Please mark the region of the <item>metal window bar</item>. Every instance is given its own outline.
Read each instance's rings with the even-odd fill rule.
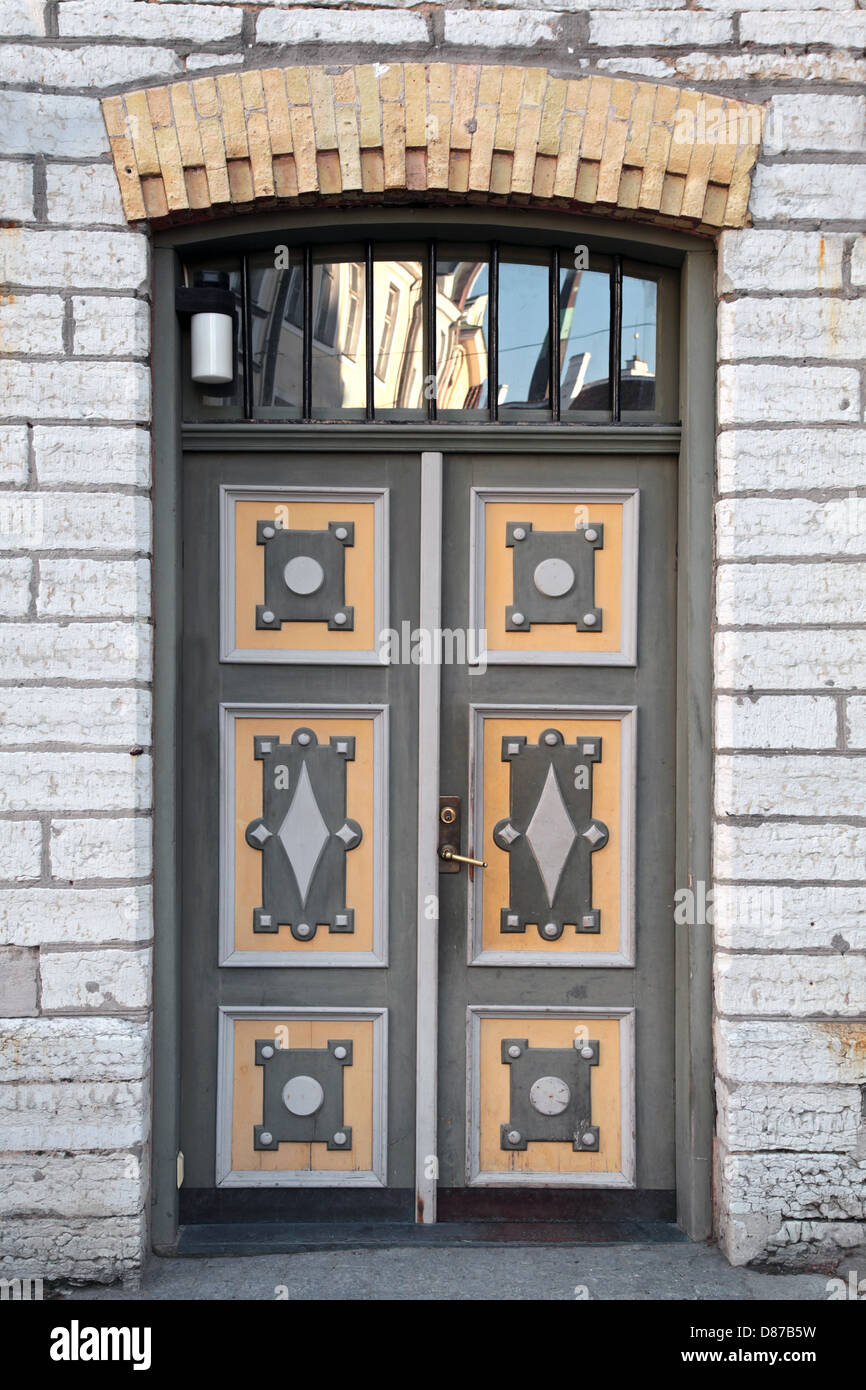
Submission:
[[[610,339],[610,410],[613,423],[621,423],[620,365],[621,359],[622,327],[622,256],[615,253],[610,278],[611,308],[610,317],[611,326]]]

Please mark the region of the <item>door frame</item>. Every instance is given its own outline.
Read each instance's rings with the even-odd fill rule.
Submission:
[[[174,305],[175,286],[181,283],[179,249],[197,242],[235,242],[285,227],[346,228],[347,212],[290,210],[172,228],[155,234],[153,249],[153,358],[154,884],[153,1109],[150,1240],[157,1254],[176,1251],[182,1162],[180,1155],[181,946],[180,742],[182,609],[182,455],[184,450],[252,451],[388,450],[521,452],[534,446],[558,453],[678,453],[678,504],[676,782],[676,886],[711,883],[713,523],[715,424],[715,246],[709,239],[651,226],[569,216],[507,211],[508,224],[608,241],[611,248],[631,255],[643,248],[680,269],[679,425],[463,425],[459,424],[307,425],[249,422],[181,423],[181,337]],[[702,1241],[712,1234],[712,1151],[714,1116],[712,1037],[712,939],[709,925],[675,925],[675,1074],[677,1218],[689,1238]],[[492,223],[502,236],[503,214],[474,208],[458,214],[422,207],[352,212],[352,219],[374,227],[417,220],[420,234],[424,216],[464,228]]]

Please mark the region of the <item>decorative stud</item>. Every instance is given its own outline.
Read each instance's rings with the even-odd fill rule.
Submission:
[[[508,1134],[508,1139],[511,1144],[518,1144],[521,1140],[521,1135],[519,1131],[515,1130],[510,1130]]]
[[[518,1058],[521,1054],[521,1049],[517,1044],[513,1044],[508,1047],[508,1055],[513,1058]]]
[[[262,1057],[269,1059],[274,1056],[274,1048],[269,1045],[262,1046],[261,1053]]]
[[[334,615],[333,622],[339,626],[345,625],[347,621],[347,615],[343,612],[338,612]]]
[[[266,609],[262,611],[262,619],[264,622],[269,624],[275,622],[275,614],[270,610]]]
[[[544,736],[544,742],[550,746],[555,746],[559,741],[555,732],[549,731]]]
[[[334,1056],[339,1060],[343,1060],[347,1055],[347,1049],[341,1045],[334,1048]]]
[[[512,613],[512,622],[516,625],[523,625],[525,622],[525,616],[522,612],[516,611]]]
[[[594,1133],[588,1131],[582,1135],[581,1140],[582,1143],[587,1146],[592,1146],[596,1141],[596,1137]]]
[[[345,1132],[341,1131],[337,1131],[333,1136],[333,1143],[338,1146],[344,1146],[346,1143],[347,1136]]]
[[[308,746],[311,741],[311,736],[305,732],[300,732],[297,737],[297,742],[302,746]]]
[[[513,540],[521,541],[525,539],[527,533],[523,527],[517,526],[512,531]]]
[[[307,1117],[315,1114],[321,1107],[324,1101],[325,1093],[321,1083],[314,1077],[302,1074],[293,1077],[282,1086],[281,1096],[283,1104],[291,1114],[300,1117]]]
[[[310,935],[311,927],[305,923],[301,923],[296,926],[296,931],[298,935],[305,938]]]
[[[531,1086],[529,1094],[530,1105],[540,1114],[546,1116],[554,1116],[562,1114],[570,1105],[571,1093],[568,1083],[561,1077],[552,1075],[538,1078]]]
[[[575,571],[567,561],[559,557],[549,557],[539,562],[533,572],[533,582],[539,593],[548,598],[559,598],[569,593],[575,582]]]
[[[588,627],[595,627],[597,620],[596,615],[591,612],[583,614],[583,622]]]
[[[584,532],[584,539],[588,542],[594,542],[598,537],[598,532],[593,528],[587,528]]]
[[[266,539],[272,539],[276,533],[274,527],[270,526],[263,526],[262,531],[262,536]]]
[[[345,526],[338,526],[334,532],[335,538],[343,542],[348,538],[348,532]]]
[[[590,1060],[593,1058],[594,1054],[592,1047],[585,1045],[580,1048],[580,1054],[583,1059]]]
[[[262,1145],[271,1145],[273,1142],[273,1135],[268,1131],[262,1131],[259,1136],[260,1141]]]
[[[549,938],[553,938],[557,936],[558,930],[556,923],[551,922],[544,925],[543,930],[545,936]]]

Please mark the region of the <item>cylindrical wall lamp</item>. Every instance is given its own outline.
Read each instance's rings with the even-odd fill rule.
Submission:
[[[199,270],[195,273],[194,286],[176,288],[176,309],[178,313],[189,316],[191,323],[191,377],[194,382],[204,385],[228,384],[234,380],[236,355],[234,346],[235,302],[229,287],[229,274],[224,271]]]

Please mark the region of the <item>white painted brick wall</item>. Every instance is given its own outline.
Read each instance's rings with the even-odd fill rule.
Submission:
[[[70,887],[31,887],[26,894],[8,889],[0,889],[0,944],[32,945],[62,943],[79,945],[147,941],[152,938],[152,889],[148,886],[109,886],[77,889]],[[35,832],[35,870],[31,877],[38,877],[41,846],[41,826],[37,823],[28,823]],[[1,826],[23,822],[0,822]],[[119,866],[108,864],[109,869],[117,870]]]
[[[148,487],[150,482],[150,436],[144,429],[106,426],[68,425],[53,427],[37,425],[33,431],[33,444],[37,477],[42,487],[65,486],[125,486]]]
[[[0,746],[28,744],[35,747],[51,744],[101,744],[140,746],[150,744],[151,693],[140,688],[84,687],[55,686],[43,687],[0,687]],[[48,563],[62,564],[67,562],[42,560],[43,576]]]
[[[817,696],[740,696],[718,696],[715,707],[715,730],[716,746],[720,748],[759,748],[770,749],[803,748],[822,749],[836,747],[838,733],[838,705],[834,699]]]
[[[150,322],[148,237],[125,226],[98,99],[103,90],[162,83],[182,74],[272,62],[403,58],[547,63],[568,77],[603,71],[705,86],[771,105],[750,207],[754,226],[719,237],[719,361],[716,539],[714,937],[717,944],[715,1050],[720,1074],[718,1228],[731,1259],[815,1260],[864,1240],[861,1171],[854,1156],[866,1029],[866,830],[856,752],[866,752],[866,643],[864,637],[866,242],[865,7],[846,0],[492,0],[413,7],[404,0],[243,5],[236,0],[58,0],[0,0],[0,279],[10,293],[0,301],[0,490],[0,670],[0,945],[40,950],[43,1018],[0,1021],[0,1124],[8,1151],[0,1170],[3,1271],[112,1279],[141,1262],[149,1174],[132,1149],[146,1140],[149,1108],[149,946],[152,935],[150,781]]]
[[[152,827],[149,818],[70,819],[53,822],[51,826],[50,847],[51,874],[54,879],[67,881],[105,879],[147,879],[151,871]]]
[[[721,1080],[717,1085],[718,1115],[718,1133],[730,1150],[760,1151],[776,1148],[809,1152],[855,1152],[860,1124],[860,1091],[858,1086],[773,1086],[745,1083],[732,1090]]]
[[[719,955],[716,960],[715,987],[717,1009],[726,1015],[813,1017],[855,1017],[861,1014],[866,991],[866,955],[807,956],[793,955]]]
[[[0,881],[25,881],[38,879],[41,871],[42,827],[38,821],[26,820],[0,820]]]
[[[59,1011],[76,1013],[144,1010],[148,1005],[151,962],[151,950],[90,950],[80,953],[67,950],[57,951],[43,949],[40,954],[41,997],[43,1013]]]
[[[69,1017],[52,1019],[36,1018],[19,1021],[0,1021],[0,1084],[15,1082],[98,1082],[141,1081],[146,1076],[148,1063],[148,1025],[145,1021],[113,1017]]]

